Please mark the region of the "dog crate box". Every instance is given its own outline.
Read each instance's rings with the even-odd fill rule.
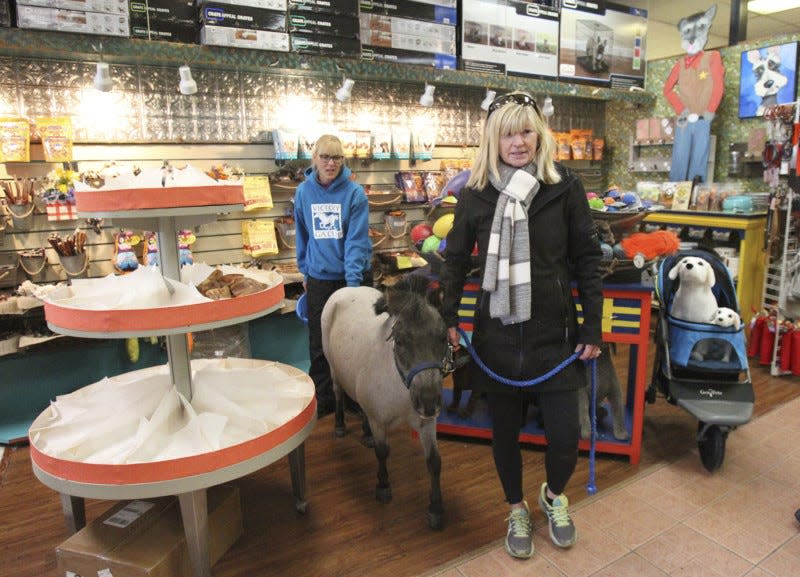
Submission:
[[[192,571],[177,497],[163,497],[154,499],[127,501],[116,504],[94,521],[67,539],[56,548],[57,565],[61,575],[70,574],[83,576],[110,575],[117,577],[192,577]],[[207,490],[209,556],[212,566],[231,547],[243,532],[239,490],[234,485],[222,485]]]
[[[335,14],[357,16],[359,15],[359,0],[288,0],[288,8],[290,12],[334,13]]]
[[[12,14],[12,7],[11,0],[0,0],[0,27],[11,27],[13,21]]]
[[[361,41],[357,38],[349,38],[334,36],[326,36],[315,34],[309,34],[293,33],[291,36],[292,51],[297,53],[323,55],[343,57],[359,57],[361,54]]]
[[[300,33],[308,35],[318,34],[345,37],[359,38],[360,24],[357,16],[302,12],[300,13],[290,12],[288,20],[290,33]]]
[[[200,44],[211,45],[288,52],[289,48],[289,37],[288,33],[268,31],[237,28],[222,26],[205,25],[200,28]]]
[[[448,42],[455,42],[456,38],[455,27],[447,25],[410,19],[372,14],[362,12],[360,16],[360,26],[362,30],[374,30],[404,35],[427,37]]]
[[[217,0],[221,3],[238,6],[245,6],[264,9],[285,11],[287,8],[287,0]]]
[[[22,29],[38,29],[52,31],[72,32],[96,35],[101,35],[129,37],[129,14],[112,14],[96,12],[65,10],[35,6],[17,5],[17,26]]]
[[[129,6],[129,11],[132,25],[145,25],[149,22],[151,26],[156,22],[162,23],[169,22],[186,22],[197,23],[197,10],[195,6],[194,0],[131,0]]]
[[[361,0],[360,5],[361,14],[372,14],[413,19],[455,26],[457,22],[457,11],[456,7],[441,6],[424,2],[412,1],[404,1],[400,2],[392,0],[391,2],[378,0],[374,1],[368,0]]]
[[[448,69],[455,70],[457,66],[457,56],[446,54],[431,53],[419,51],[368,45],[362,43],[361,52],[361,59],[366,61],[387,62],[425,66],[431,67],[437,69]]]
[[[362,42],[368,45],[419,51],[452,55],[456,55],[456,41],[446,41],[434,38],[422,36],[413,36],[381,31],[362,29],[361,34]]]
[[[151,21],[149,26],[145,25],[141,25],[131,24],[131,37],[136,38],[193,44],[198,41],[199,31],[199,27],[194,21],[190,22],[157,22]]]
[[[17,5],[37,6],[51,8],[57,8],[65,10],[72,10],[119,14],[126,14],[128,11],[128,0],[17,0]]]
[[[277,11],[247,6],[230,5],[218,2],[203,2],[198,5],[198,16],[201,24],[206,25],[263,31],[287,32],[287,15],[285,11]]]

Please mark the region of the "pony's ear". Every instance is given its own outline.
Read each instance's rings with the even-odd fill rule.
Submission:
[[[385,294],[380,296],[373,306],[376,316],[378,316],[383,313],[388,312],[387,300]]]

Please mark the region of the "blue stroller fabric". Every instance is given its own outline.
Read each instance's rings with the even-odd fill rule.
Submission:
[[[700,257],[707,261],[713,268],[716,280],[712,291],[717,300],[718,307],[727,307],[739,313],[735,286],[730,273],[716,253],[703,250],[685,250],[664,258],[660,263],[656,286],[656,292],[660,304],[667,313],[664,317],[667,324],[669,339],[669,362],[677,366],[705,371],[746,371],[748,367],[743,323],[737,330],[734,326],[724,327],[709,323],[691,322],[675,318],[670,315],[672,303],[679,286],[680,278],[670,279],[668,273],[682,258],[689,256]]]

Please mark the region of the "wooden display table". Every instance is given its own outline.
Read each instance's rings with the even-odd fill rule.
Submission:
[[[606,285],[603,290],[604,300],[602,326],[604,342],[630,344],[628,370],[626,411],[626,427],[630,436],[629,441],[617,441],[611,435],[610,421],[601,429],[599,423],[596,447],[597,452],[629,456],[630,464],[637,465],[640,459],[646,383],[646,368],[651,314],[652,286],[634,285]],[[478,403],[475,411],[468,419],[462,419],[457,414],[444,412],[438,418],[437,432],[468,437],[490,439],[492,435],[490,419],[484,403]],[[460,327],[471,333],[479,284],[469,283],[465,287],[460,309]],[[546,444],[544,432],[535,422],[528,422],[522,429],[520,441],[540,445]],[[581,439],[579,447],[583,450],[589,450],[589,439]],[[452,390],[445,389],[445,405],[449,404],[452,397]],[[463,405],[471,391],[467,391],[462,400]]]

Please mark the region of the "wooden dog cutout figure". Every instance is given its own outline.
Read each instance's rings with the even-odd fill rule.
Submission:
[[[606,399],[610,405],[613,422],[613,437],[618,440],[626,440],[630,437],[625,425],[625,402],[621,385],[614,367],[611,355],[611,346],[605,342],[601,346],[601,354],[597,359],[597,391],[596,396],[597,420],[598,424],[602,420],[604,411],[600,410],[600,403]],[[581,434],[581,438],[589,438],[591,425],[591,370],[587,366],[587,385],[584,392],[579,395],[579,407]]]
[[[691,256],[680,259],[676,265],[669,270],[668,277],[672,280],[679,279],[679,286],[674,297],[669,313],[672,317],[691,322],[707,323],[717,309],[719,308],[712,289],[716,281],[714,270],[710,263],[703,258]]]

